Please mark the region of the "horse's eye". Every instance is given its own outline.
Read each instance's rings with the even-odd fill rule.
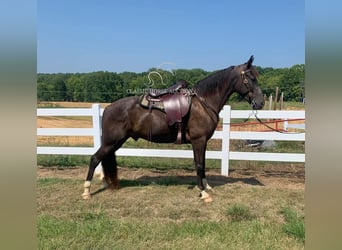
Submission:
[[[256,76],[255,78],[252,74],[250,77],[250,80],[255,81],[256,81]]]

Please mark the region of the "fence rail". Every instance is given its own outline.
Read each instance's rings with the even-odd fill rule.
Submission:
[[[229,160],[275,161],[290,162],[305,162],[305,154],[291,153],[272,153],[250,152],[236,152],[230,151],[230,140],[270,140],[293,141],[305,141],[305,133],[288,133],[266,132],[230,131],[231,119],[243,119],[248,118],[255,119],[252,115],[251,111],[245,111],[231,110],[230,105],[225,105],[219,115],[223,119],[222,130],[216,130],[211,139],[220,139],[222,142],[220,151],[206,151],[206,159],[216,159],[221,160],[221,175],[229,175]],[[69,108],[37,109],[37,116],[92,116],[93,128],[37,128],[37,136],[93,136],[93,147],[55,147],[37,146],[37,154],[78,155],[92,155],[99,148],[101,139],[101,119],[103,111],[99,104],[93,104],[91,108]],[[121,148],[117,152],[117,156],[160,157],[183,158],[193,158],[193,154],[192,150],[145,149]],[[261,119],[305,119],[305,111],[288,111],[258,111],[257,115]],[[292,124],[284,123],[284,129],[293,128],[302,129],[306,127],[299,124]],[[100,165],[96,170],[97,174],[103,169]]]

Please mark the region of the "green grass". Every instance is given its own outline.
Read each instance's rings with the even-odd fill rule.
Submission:
[[[305,230],[304,217],[302,216],[298,216],[296,212],[292,209],[288,207],[285,207],[280,210],[280,213],[284,215],[285,219],[285,223],[282,228],[283,231],[290,236],[292,236],[301,241],[304,242],[305,238]]]
[[[250,110],[251,108],[250,104],[249,104],[245,101],[239,101],[241,102],[235,101],[231,102],[229,102],[229,106],[230,105],[232,110]],[[301,109],[305,109],[305,104],[304,104],[301,102],[284,102],[284,108],[290,108]],[[266,100],[266,103],[264,107],[264,110],[268,110],[269,104],[268,105],[268,100]],[[280,105],[279,102],[277,105],[277,106],[279,110]],[[274,102],[272,105],[272,109],[274,104]]]
[[[191,144],[182,144],[180,145],[172,143],[156,143],[147,141],[143,139],[140,139],[136,141],[134,139],[130,138],[121,146],[124,148],[142,148],[147,149],[149,148],[168,149],[188,150],[192,150],[192,148]]]
[[[147,222],[136,220],[111,219],[103,214],[94,215],[84,214],[82,218],[71,220],[62,220],[49,216],[42,216],[38,218],[38,227],[39,249],[150,249],[276,249],[274,244],[277,240],[282,241],[280,229],[274,224],[268,225],[261,222],[253,221],[249,223],[209,222],[188,222],[180,223],[170,222],[166,223],[158,222]],[[291,249],[292,243],[290,247],[285,245],[277,249]]]
[[[305,153],[305,142],[303,141],[277,141],[275,147],[270,149],[269,150],[273,152],[290,153]]]
[[[255,147],[249,147],[246,142],[247,141],[241,140],[232,140],[230,144],[230,150],[232,151],[249,152],[263,152],[284,153],[305,153],[305,142],[301,141],[274,141],[275,145],[272,147],[263,147],[259,146]]]
[[[231,102],[227,105],[230,105],[232,110],[251,110],[251,105],[245,101],[240,101],[242,102]]]
[[[255,220],[247,223],[211,222],[205,222],[197,221],[177,223],[178,222],[147,222],[143,220],[131,219],[112,219],[103,214],[94,215],[85,213],[76,219],[60,219],[49,216],[44,216],[38,217],[38,227],[39,249],[300,249],[301,245],[295,243],[283,236],[281,229],[276,223],[266,224]]]
[[[301,102],[285,102],[284,105],[286,107],[301,109],[305,109],[305,104]]]
[[[37,155],[37,163],[39,166],[50,167],[69,167],[84,166],[88,165],[90,160],[90,156],[67,155]]]
[[[180,177],[166,177],[166,179],[154,182],[139,180],[124,179],[120,190],[113,192],[107,190],[94,195],[90,201],[83,201],[80,195],[83,190],[83,180],[74,179],[42,178],[37,180],[37,215],[38,243],[39,249],[303,249],[304,241],[297,238],[287,226],[291,224],[298,219],[303,220],[297,215],[303,212],[304,196],[304,190],[276,189],[258,186],[229,183],[215,186],[212,203],[206,204],[199,200],[197,190],[188,188],[188,183],[180,183]],[[93,180],[92,193],[101,187],[100,180]]]
[[[243,221],[246,220],[250,220],[254,218],[255,217],[252,213],[250,209],[245,205],[239,204],[235,204],[233,205],[227,209],[226,214],[227,216],[231,218],[232,221],[237,222]]]
[[[51,185],[60,184],[66,181],[67,180],[65,180],[58,178],[42,178],[37,180],[37,184],[40,186],[47,186]]]

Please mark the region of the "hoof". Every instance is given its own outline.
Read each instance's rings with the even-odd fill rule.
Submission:
[[[84,193],[83,192],[82,197],[84,200],[88,200],[91,199],[91,194],[89,193]]]
[[[206,203],[212,202],[213,200],[207,192],[203,190],[204,191],[201,191],[200,195],[200,199],[204,201]]]
[[[213,200],[210,196],[208,197],[203,199],[203,200],[205,203],[209,203],[213,201]]]

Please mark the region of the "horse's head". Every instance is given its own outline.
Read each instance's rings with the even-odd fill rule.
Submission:
[[[253,109],[262,109],[264,105],[264,97],[262,92],[258,84],[258,80],[257,79],[258,73],[256,67],[252,65],[254,58],[252,55],[249,60],[245,63],[241,65],[237,66],[238,73],[239,75],[238,80],[235,84],[235,91],[245,98],[252,106]]]

